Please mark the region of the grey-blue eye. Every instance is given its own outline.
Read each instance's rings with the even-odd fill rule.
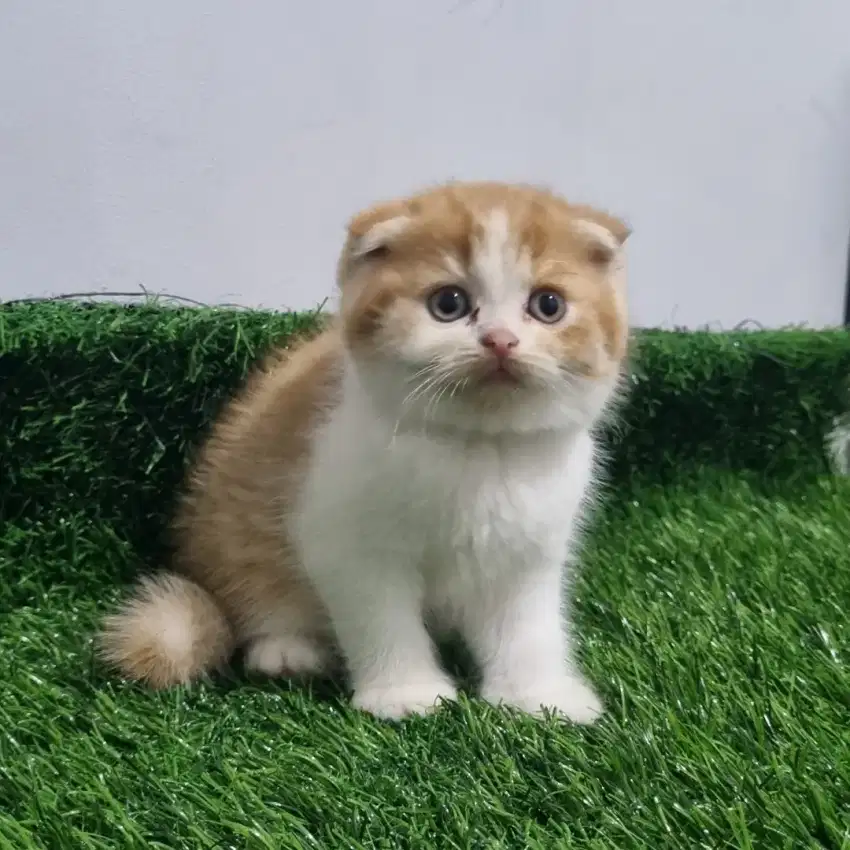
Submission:
[[[455,285],[446,285],[432,292],[427,301],[428,308],[432,316],[438,321],[447,323],[456,321],[468,315],[471,311],[471,301],[469,295],[462,287]]]
[[[533,292],[528,301],[527,310],[532,317],[543,323],[554,323],[562,319],[567,310],[567,302],[561,294],[551,289],[541,289]]]

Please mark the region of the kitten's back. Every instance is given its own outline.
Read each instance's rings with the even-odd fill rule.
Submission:
[[[269,596],[292,592],[291,571],[280,568],[292,560],[282,535],[282,521],[308,457],[312,434],[323,412],[332,406],[340,378],[341,347],[337,331],[329,329],[291,351],[275,351],[248,379],[245,386],[219,417],[196,459],[185,498],[175,523],[178,546],[177,566],[221,597],[229,615],[238,627],[257,620],[258,609],[249,613],[245,608],[262,609]]]
[[[284,535],[284,520],[309,455],[311,436],[325,412],[333,406],[341,376],[341,341],[334,327],[292,349],[273,353],[249,377],[244,386],[226,406],[196,456],[174,525],[176,573],[146,579],[118,612],[107,619],[101,638],[102,654],[128,677],[160,687],[186,682],[226,661],[237,644],[247,645],[249,663],[268,673],[319,672],[325,658],[325,619],[320,604],[300,573],[291,543]]]

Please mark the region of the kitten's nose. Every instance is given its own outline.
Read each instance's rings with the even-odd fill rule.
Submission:
[[[489,331],[483,334],[480,339],[480,343],[486,348],[491,350],[495,356],[501,359],[505,359],[518,344],[519,340],[516,335],[509,330],[502,328],[498,328]]]

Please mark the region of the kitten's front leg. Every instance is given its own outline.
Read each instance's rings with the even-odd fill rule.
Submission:
[[[423,622],[421,579],[409,547],[393,547],[385,536],[381,545],[368,546],[364,540],[382,540],[380,536],[367,534],[361,526],[350,535],[338,532],[310,542],[305,553],[306,568],[328,611],[353,684],[353,705],[386,720],[431,711],[444,699],[456,698],[456,689],[450,678],[439,666],[433,644]]]
[[[469,611],[465,625],[466,637],[482,668],[482,697],[491,703],[512,706],[533,714],[540,714],[543,708],[554,710],[575,723],[593,723],[603,712],[602,703],[577,669],[570,656],[568,625],[563,614],[562,569],[558,563],[544,567],[516,574],[506,578]]]

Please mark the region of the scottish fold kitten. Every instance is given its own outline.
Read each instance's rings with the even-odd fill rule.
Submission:
[[[589,207],[575,206],[540,188],[492,183],[453,183],[370,209],[353,218],[338,268],[340,310],[331,327],[289,352],[279,352],[258,368],[219,419],[196,461],[175,525],[177,549],[173,572],[146,578],[119,611],[105,620],[101,650],[126,676],[160,687],[191,680],[224,663],[238,645],[245,648],[247,665],[272,676],[321,673],[340,656],[351,679],[354,705],[384,719],[425,712],[456,695],[455,684],[441,667],[427,626],[460,632],[481,668],[483,699],[535,713],[549,708],[578,723],[592,722],[603,707],[574,662],[565,567],[594,479],[596,456],[593,428],[615,397],[628,344],[623,246],[629,231],[619,220]]]

